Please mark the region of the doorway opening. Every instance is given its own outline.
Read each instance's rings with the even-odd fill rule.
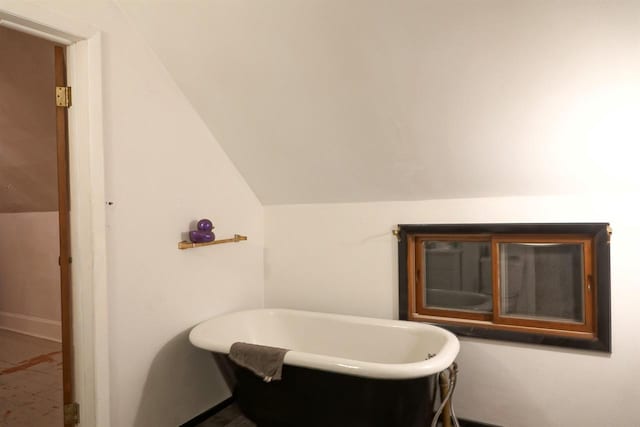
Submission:
[[[0,100],[0,177],[0,322],[0,403],[0,417],[3,425],[64,425],[65,404],[73,404],[73,351],[71,319],[68,156],[66,110],[55,105],[55,86],[66,85],[66,71],[63,47],[53,42],[0,26],[0,92],[4,94]]]

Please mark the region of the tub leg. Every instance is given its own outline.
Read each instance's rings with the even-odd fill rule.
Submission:
[[[452,397],[457,380],[457,374],[458,370],[457,365],[455,362],[448,368],[439,374],[440,389],[441,403],[431,423],[431,427],[436,427],[440,416],[442,414],[443,421],[442,423],[443,427],[451,427],[452,420],[455,427],[459,427],[459,424],[454,412],[452,404]]]

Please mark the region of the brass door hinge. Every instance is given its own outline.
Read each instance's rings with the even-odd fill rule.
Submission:
[[[65,107],[67,108],[71,106],[71,87],[61,86],[56,86],[56,107]]]
[[[61,258],[59,255],[58,260],[58,265],[61,266]],[[72,257],[69,257],[68,259],[68,263],[71,264],[72,262]]]
[[[79,404],[75,402],[64,405],[64,425],[76,424],[80,423],[79,422]]]

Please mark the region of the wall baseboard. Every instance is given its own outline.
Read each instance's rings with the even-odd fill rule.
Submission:
[[[460,426],[461,427],[499,427],[501,426],[490,424],[489,424],[477,421],[462,419],[458,419]]]
[[[61,322],[37,317],[8,312],[0,311],[0,329],[3,329],[57,342],[61,342]]]
[[[234,402],[234,397],[230,397],[219,403],[213,407],[207,410],[181,425],[178,427],[194,427],[221,411],[230,405]]]
[[[213,407],[207,410],[181,425],[178,427],[194,427],[208,419],[221,411],[235,402],[234,397],[230,397],[225,400],[219,403]],[[462,419],[458,419],[460,427],[501,427],[501,426],[470,420]],[[438,423],[439,427],[442,423]]]

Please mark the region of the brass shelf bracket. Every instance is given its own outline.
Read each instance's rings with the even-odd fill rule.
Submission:
[[[195,243],[186,241],[182,241],[178,243],[178,249],[188,249],[206,246],[228,243],[235,243],[247,240],[247,236],[243,236],[236,233],[233,238],[223,239],[219,240],[215,240],[211,242],[201,243]]]
[[[398,241],[401,241],[400,229],[398,228],[396,228],[392,230],[392,234],[396,237]]]

